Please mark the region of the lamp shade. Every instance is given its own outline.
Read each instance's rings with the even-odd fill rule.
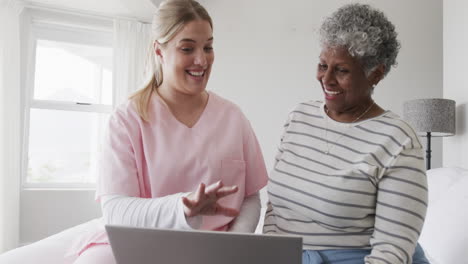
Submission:
[[[425,136],[429,131],[432,137],[436,137],[451,136],[455,134],[455,101],[448,99],[417,99],[404,102],[403,109],[403,118],[410,123],[420,136]]]

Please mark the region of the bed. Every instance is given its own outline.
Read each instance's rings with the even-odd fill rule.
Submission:
[[[468,264],[468,232],[466,226],[468,222],[468,170],[460,168],[438,168],[427,171],[429,191],[429,205],[423,230],[420,238],[420,242],[432,264]]]
[[[468,264],[468,258],[466,257],[468,249],[468,232],[465,227],[468,221],[468,170],[460,168],[440,168],[427,171],[429,191],[429,206],[425,224],[421,235],[420,242],[432,264]],[[66,252],[76,235],[93,228],[100,223],[98,218],[30,245],[10,251],[0,256],[0,264],[20,264],[37,263],[60,264],[69,264],[73,263],[73,258],[63,258]],[[46,261],[40,261],[46,259]]]

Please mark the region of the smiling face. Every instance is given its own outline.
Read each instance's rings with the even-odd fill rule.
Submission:
[[[214,59],[212,29],[208,21],[201,20],[196,20],[188,23],[169,41],[165,44],[156,47],[156,52],[161,62],[163,73],[163,82],[160,89],[170,89],[172,93],[180,93],[186,95],[197,95],[202,93],[205,89],[210,75],[211,69]]]
[[[372,95],[372,84],[377,83],[371,81],[366,75],[360,62],[351,56],[345,48],[341,47],[335,48],[324,48],[320,55],[320,61],[317,70],[317,78],[321,85],[324,93],[326,106],[330,111],[341,114],[347,114],[351,117],[356,116],[368,107],[372,102],[371,93]]]

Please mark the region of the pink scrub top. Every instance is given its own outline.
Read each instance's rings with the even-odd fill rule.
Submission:
[[[162,100],[157,94],[153,94],[149,106],[149,123],[140,118],[132,101],[127,102],[118,107],[110,119],[107,134],[105,138],[96,198],[105,195],[124,195],[133,197],[152,198],[161,197],[176,193],[194,191],[200,183],[211,184],[221,180],[226,185],[237,185],[239,190],[236,194],[220,199],[220,205],[239,209],[245,197],[255,193],[265,186],[268,178],[261,150],[255,135],[248,120],[237,106],[210,91],[208,102],[200,118],[191,129],[176,119]],[[109,243],[103,229],[92,231],[80,238],[72,251],[79,254],[92,245]],[[233,218],[224,216],[203,216],[202,230],[226,230]]]

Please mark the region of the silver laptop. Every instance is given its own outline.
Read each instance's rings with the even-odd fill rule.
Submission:
[[[237,233],[202,231],[189,231],[141,228],[106,225],[106,229],[117,264],[227,264],[300,264],[302,260],[302,238],[298,236],[289,236],[246,234]]]

